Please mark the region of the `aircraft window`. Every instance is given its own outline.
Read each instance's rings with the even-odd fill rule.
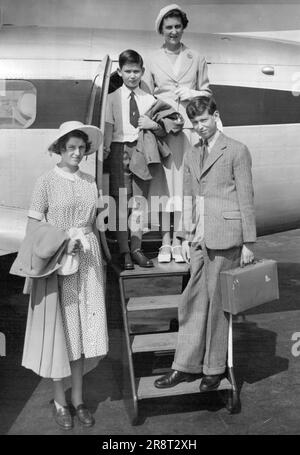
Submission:
[[[24,129],[32,125],[36,117],[36,89],[31,82],[20,80],[0,80],[0,129]]]

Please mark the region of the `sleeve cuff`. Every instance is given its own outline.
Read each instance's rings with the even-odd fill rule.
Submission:
[[[212,95],[212,91],[210,89],[196,90],[191,89],[191,94],[192,92],[191,100],[194,97],[198,96],[202,96],[211,97]]]
[[[40,212],[32,210],[29,210],[28,213],[28,217],[36,219],[40,221],[44,218],[44,214]]]

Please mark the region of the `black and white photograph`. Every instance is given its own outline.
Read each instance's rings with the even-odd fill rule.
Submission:
[[[93,440],[99,450],[137,452],[141,450],[201,450],[203,436],[300,435],[300,1],[265,0],[115,0],[0,0],[0,435],[25,436],[84,436],[86,443]]]

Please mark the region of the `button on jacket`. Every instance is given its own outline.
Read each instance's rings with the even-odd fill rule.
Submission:
[[[209,88],[209,83],[207,65],[205,58],[201,56],[196,52],[182,45],[182,49],[178,57],[179,61],[175,63],[179,69],[177,73],[174,68],[164,50],[164,48],[160,48],[151,54],[145,65],[145,73],[143,77],[143,81],[145,85],[154,95],[170,104],[174,109],[178,110],[176,90],[179,86],[186,87],[192,91],[192,96],[211,96],[212,92]],[[179,111],[185,121],[184,128],[192,128],[192,125],[188,118],[185,110],[188,100],[179,103]]]
[[[199,147],[194,146],[193,150],[186,154],[184,166],[184,182],[183,231],[177,236],[194,242],[196,227],[199,222],[199,205],[202,198],[204,202],[204,214],[202,222],[204,227],[204,241],[208,249],[223,250],[239,246],[247,242],[256,242],[256,228],[254,208],[251,166],[251,155],[245,145],[220,133],[201,171]]]

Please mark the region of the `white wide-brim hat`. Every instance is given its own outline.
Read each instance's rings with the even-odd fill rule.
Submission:
[[[178,10],[184,13],[184,12],[180,6],[176,4],[171,4],[164,7],[160,10],[158,15],[155,21],[155,29],[158,34],[159,32],[160,25],[163,19],[166,14],[173,10]]]
[[[54,147],[58,140],[65,135],[75,130],[80,130],[87,134],[89,142],[91,143],[90,149],[84,155],[89,155],[95,153],[98,149],[100,145],[102,138],[102,134],[99,128],[95,126],[91,125],[85,125],[79,121],[68,121],[61,124],[57,133],[48,148],[48,151],[55,152]]]

